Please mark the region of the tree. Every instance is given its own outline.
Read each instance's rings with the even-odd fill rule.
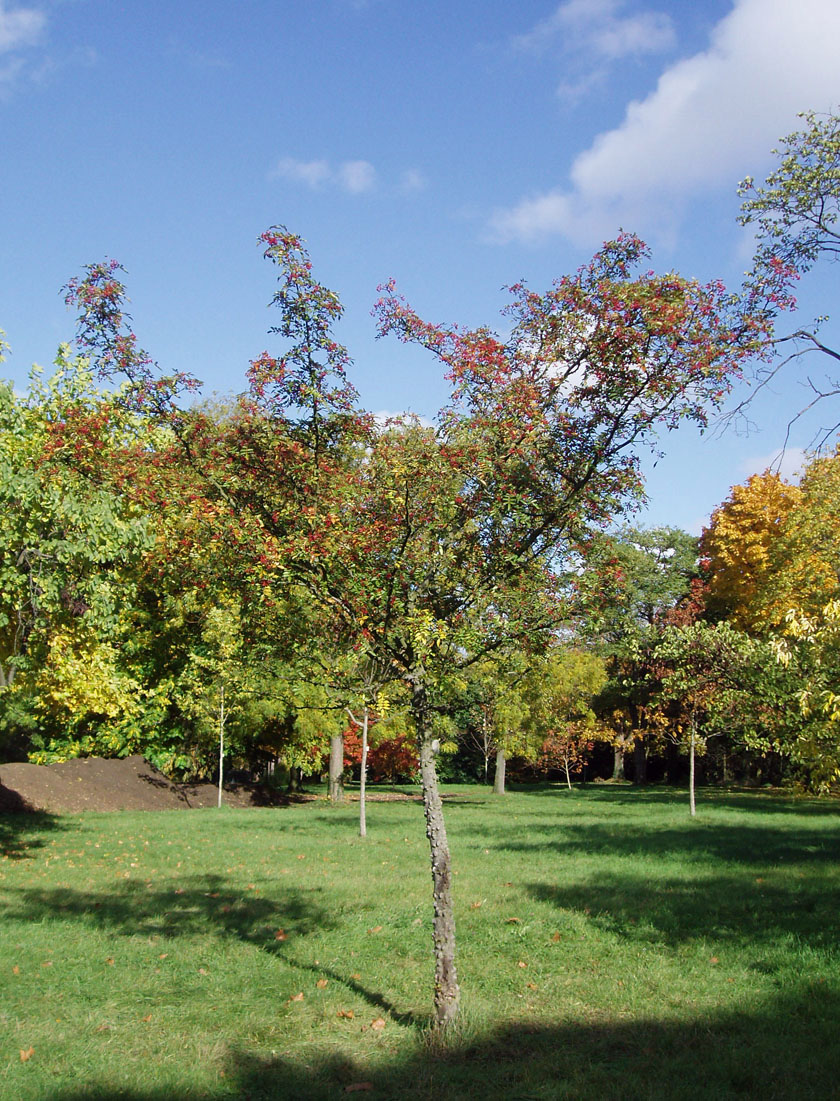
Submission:
[[[753,266],[745,287],[748,295],[762,294],[771,299],[771,313],[796,305],[785,288],[809,271],[822,257],[835,261],[840,255],[840,229],[837,222],[840,209],[840,117],[832,113],[821,115],[809,110],[798,116],[805,121],[803,128],[784,137],[780,148],[773,151],[780,163],[761,186],[748,176],[739,186],[743,201],[739,224],[753,228],[757,243]],[[820,317],[813,324],[772,339],[776,352],[793,349],[757,372],[758,390],[767,385],[785,365],[815,351],[832,361],[840,361],[840,352],[826,344],[819,334]],[[792,420],[791,425],[822,400],[840,395],[840,380],[830,374],[820,381],[807,377],[811,398]],[[728,415],[733,418],[745,413],[753,394]],[[820,430],[817,438],[824,444],[838,426]]]
[[[578,650],[568,650],[555,647],[533,671],[531,678],[531,722],[542,737],[538,763],[544,768],[562,768],[571,791],[571,770],[585,765],[597,733],[595,717],[591,707],[594,698],[604,686],[607,676],[604,660],[594,653]]]
[[[614,778],[624,778],[624,755],[632,750],[634,763],[634,782],[643,785],[647,778],[647,755],[656,728],[649,722],[646,688],[647,656],[651,643],[679,607],[685,612],[701,598],[697,591],[697,539],[684,531],[670,527],[640,528],[627,526],[614,533],[598,534],[588,547],[576,584],[581,609],[579,634],[606,658],[610,681],[603,686],[595,709],[613,734]]]
[[[792,608],[786,616],[786,634],[774,640],[774,650],[780,665],[793,675],[797,688],[796,697],[802,721],[789,725],[780,738],[781,748],[806,770],[810,782],[818,791],[825,792],[840,776],[840,694],[837,690],[840,679],[840,600],[834,598],[815,614],[811,615]]]
[[[745,484],[733,487],[728,499],[715,510],[701,538],[700,548],[707,580],[710,611],[718,617],[726,617],[739,628],[753,632],[762,632],[770,625],[768,599],[775,586],[774,574],[778,571],[779,543],[787,520],[800,505],[802,496],[800,488],[785,482],[776,472],[769,471],[751,476]]]
[[[112,455],[132,428],[106,398],[94,390],[85,362],[71,357],[67,345],[60,348],[52,377],[45,380],[40,369],[33,369],[28,395],[18,398],[10,384],[0,384],[0,509],[4,518],[0,538],[0,697],[8,728],[23,720],[34,681],[47,663],[64,668],[59,677],[66,689],[52,700],[71,700],[69,679],[78,678],[86,661],[95,655],[87,673],[99,668],[101,677],[96,687],[76,683],[78,707],[113,708],[120,690],[115,651],[104,648],[106,636],[116,631],[122,613],[135,589],[134,568],[151,542],[146,519],[127,499],[96,481],[95,472],[101,456]],[[51,711],[43,706],[42,719]]]
[[[650,657],[650,673],[654,694],[672,707],[671,716],[663,715],[678,735],[687,727],[688,733],[690,815],[696,815],[695,782],[695,761],[698,749],[705,748],[704,737],[732,723],[735,717],[748,711],[756,703],[748,687],[748,671],[755,658],[757,643],[725,622],[713,626],[701,621],[683,626],[667,626],[654,644]]]
[[[301,241],[281,226],[262,235],[266,254],[280,269],[278,332],[292,345],[283,357],[259,356],[250,369],[250,396],[231,432],[208,443],[202,418],[176,407],[173,398],[189,382],[176,376],[151,385],[147,363],[126,338],[122,287],[111,272],[94,265],[70,293],[82,312],[82,335],[106,372],[117,366],[132,378],[131,397],[170,423],[193,467],[203,471],[220,499],[258,519],[278,546],[277,576],[301,586],[332,616],[337,635],[368,649],[407,687],[418,747],[433,884],[436,1023],[446,1027],[458,1013],[451,861],[435,767],[435,712],[443,707],[445,681],[460,667],[528,640],[537,647],[561,621],[567,609],[556,567],[570,558],[590,530],[642,495],[637,448],[651,442],[657,427],[673,427],[685,419],[704,425],[709,404],[721,399],[741,361],[761,348],[767,334],[762,314],[745,311],[719,284],[702,285],[675,275],[633,274],[648,259],[644,244],[628,235],[606,245],[591,262],[541,295],[515,285],[505,339],[483,329],[468,331],[427,324],[388,285],[376,309],[380,332],[426,347],[444,363],[454,391],[434,430],[406,421],[377,432],[370,417],[359,414],[344,374],[347,357],[330,333],[341,312],[337,297],[315,281]],[[127,368],[119,359],[128,347]]]

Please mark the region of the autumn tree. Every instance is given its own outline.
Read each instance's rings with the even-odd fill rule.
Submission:
[[[700,595],[695,592],[698,570],[698,540],[683,530],[670,527],[641,528],[628,525],[613,533],[597,533],[586,548],[585,558],[575,584],[580,608],[578,631],[606,660],[609,677],[597,700],[596,711],[613,734],[614,765],[613,778],[624,779],[624,756],[632,751],[635,783],[646,783],[648,751],[655,731],[648,719],[645,656],[652,642],[679,606],[688,612]]]
[[[604,686],[607,676],[604,660],[592,652],[554,646],[531,672],[531,701],[530,722],[541,740],[538,761],[540,767],[563,770],[568,787],[571,791],[571,772],[585,765],[600,732],[592,706],[594,698]]]
[[[710,611],[718,618],[726,618],[740,628],[754,633],[767,630],[769,614],[768,599],[776,586],[780,540],[787,521],[800,505],[802,494],[800,488],[783,480],[778,473],[769,470],[751,477],[744,485],[734,486],[728,498],[714,511],[701,539],[700,552],[704,562]]]
[[[661,705],[670,705],[660,711],[661,721],[678,743],[686,748],[689,758],[689,799],[691,816],[696,815],[695,780],[695,764],[698,750],[704,750],[706,737],[738,721],[739,717],[755,706],[754,696],[749,690],[750,682],[749,671],[756,658],[758,644],[747,635],[724,623],[711,625],[702,621],[682,626],[668,626],[655,641],[648,655],[648,676],[653,699]]]
[[[331,334],[342,310],[336,296],[316,282],[300,239],[277,226],[262,236],[265,252],[280,272],[278,332],[290,346],[283,356],[260,355],[250,369],[250,395],[232,432],[208,441],[202,421],[176,405],[174,396],[187,385],[177,377],[153,384],[141,358],[128,363],[135,399],[169,420],[194,468],[202,470],[220,498],[257,519],[279,547],[277,576],[302,586],[333,618],[335,632],[377,656],[407,688],[417,740],[433,881],[436,1023],[445,1027],[458,1013],[451,861],[436,773],[435,713],[444,705],[440,686],[459,666],[510,646],[546,638],[568,611],[555,571],[596,525],[603,525],[642,492],[637,449],[650,442],[656,430],[688,419],[703,425],[709,404],[721,399],[744,357],[759,351],[767,336],[763,315],[745,311],[719,286],[643,271],[647,249],[630,235],[604,246],[592,262],[541,294],[515,285],[503,338],[485,328],[469,331],[427,324],[388,286],[376,309],[380,332],[425,347],[444,363],[453,395],[433,429],[409,421],[374,432],[372,418],[359,414],[345,376],[346,354]],[[123,290],[110,273],[92,269],[70,293],[82,311],[82,331],[108,371],[125,351]]]
[[[758,293],[781,295],[776,304],[786,309],[796,303],[782,290],[810,271],[822,258],[834,262],[840,255],[840,229],[837,222],[840,211],[840,117],[835,113],[820,114],[809,110],[800,115],[804,126],[786,136],[774,153],[779,161],[762,185],[749,176],[740,184],[739,193],[743,199],[740,224],[751,229],[756,239],[756,252],[745,290],[748,295]],[[777,358],[757,370],[755,392],[770,383],[780,369],[816,351],[829,363],[840,361],[840,351],[830,345],[821,334],[821,324],[828,318],[820,317],[813,322],[774,337]],[[830,373],[821,378],[806,377],[810,398],[793,419],[797,420],[824,399],[840,395],[840,380]],[[837,425],[819,430],[816,439],[824,444],[836,429]],[[729,416],[745,415],[753,395],[748,396]]]
[[[4,516],[0,544],[0,704],[7,729],[41,726],[41,743],[56,729],[93,715],[117,715],[135,695],[136,686],[122,672],[114,637],[134,589],[134,567],[151,542],[146,519],[125,497],[100,484],[90,473],[98,455],[115,451],[121,433],[132,431],[116,409],[94,387],[85,363],[70,356],[69,347],[61,346],[51,378],[34,368],[28,393],[20,398],[7,383],[0,386],[0,504]],[[41,694],[34,690],[40,676]]]

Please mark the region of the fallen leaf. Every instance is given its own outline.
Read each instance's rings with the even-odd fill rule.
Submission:
[[[474,910],[480,908],[485,900],[476,901],[470,904],[470,908]]]
[[[304,1000],[304,992],[300,992],[295,995],[290,997],[289,1002],[299,1002]]]
[[[340,1018],[353,1019],[354,1017],[354,1010],[339,1010],[336,1015]]]
[[[344,1092],[349,1093],[355,1092],[368,1091],[373,1089],[373,1083],[369,1082],[361,1082],[344,1086]]]
[[[713,957],[710,957],[710,962],[713,966],[719,963],[719,958],[715,956],[711,956]]]
[[[525,961],[519,960],[517,966],[522,969],[527,968],[527,964]]]
[[[275,933],[275,941],[285,941],[287,935],[283,929],[278,929]]]
[[[12,973],[16,975],[20,975],[20,969],[18,965],[14,965],[12,969]]]
[[[152,1020],[152,1015],[151,1013],[141,1018],[143,1022],[148,1022]]]
[[[110,1031],[110,1025],[106,1024],[103,1024],[97,1027],[96,1032],[105,1032]]]
[[[361,978],[361,974],[359,973],[352,973],[350,977],[355,980],[360,980]]]
[[[49,960],[42,963],[42,967],[47,968],[45,967],[50,967],[53,965],[53,961]]]
[[[160,959],[164,959],[167,958],[168,954],[168,953],[163,952],[165,953],[161,953],[158,958]]]
[[[320,989],[324,989],[328,984],[328,980],[323,978],[317,981],[316,986]]]
[[[114,964],[114,959],[111,957],[107,957],[105,961],[109,966],[113,966]]]
[[[381,1031],[386,1027],[386,1022],[384,1018],[380,1017],[372,1021],[370,1026],[372,1030]]]
[[[34,1053],[34,1047],[30,1046],[27,1050],[20,1049],[20,1058],[21,1062],[26,1062],[31,1058]]]
[[[302,860],[306,858],[305,854],[298,854],[297,857],[297,859]]]
[[[517,924],[521,923],[521,919],[517,917],[513,917],[506,919],[506,924]]]
[[[373,934],[380,932],[383,928],[382,925],[378,925],[368,929],[368,933]]]
[[[557,942],[561,940],[561,935],[559,931],[555,931],[550,939],[554,942]]]
[[[537,990],[538,988],[537,984],[533,983],[534,982],[530,982],[528,983],[527,984],[527,988],[533,990]]]
[[[202,975],[206,975],[209,973],[208,970],[202,967],[198,969],[198,973]]]

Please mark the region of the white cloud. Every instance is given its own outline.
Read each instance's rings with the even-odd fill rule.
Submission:
[[[361,160],[343,162],[338,169],[338,177],[344,189],[353,194],[358,194],[369,191],[375,186],[376,178],[376,172],[373,166],[369,162]]]
[[[782,134],[796,127],[798,111],[831,109],[838,97],[836,44],[840,36],[840,3],[830,0],[735,0],[732,10],[714,27],[708,50],[670,65],[660,76],[656,89],[644,100],[631,102],[619,127],[602,134],[573,161],[568,186],[526,198],[512,208],[495,212],[490,225],[496,240],[534,241],[556,233],[588,246],[613,234],[622,226],[639,230],[646,236],[660,237],[678,225],[685,201],[711,187],[726,186],[733,190],[739,179],[768,161],[769,151]],[[625,37],[625,47],[634,39],[629,30]]]
[[[746,475],[760,474],[769,469],[780,474],[782,478],[788,481],[797,481],[808,460],[808,453],[801,447],[788,447],[767,454],[749,457],[741,461],[741,470]]]
[[[44,13],[36,9],[30,8],[16,8],[8,11],[4,0],[0,0],[0,53],[7,53],[36,43],[46,23],[46,17]]]
[[[285,157],[280,159],[272,173],[273,176],[304,184],[312,188],[317,188],[330,178],[331,172],[328,162],[321,160],[303,161],[289,157]]]
[[[675,40],[673,25],[669,16],[660,12],[642,11],[625,17],[619,14],[624,0],[566,0],[549,17],[538,24],[529,32],[514,39],[514,45],[521,49],[541,52],[557,44],[567,54],[584,52],[599,58],[612,61],[626,57],[659,52],[671,47]]]

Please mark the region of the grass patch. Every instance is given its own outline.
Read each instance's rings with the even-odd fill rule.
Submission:
[[[463,1020],[445,1042],[431,1032],[430,878],[421,806],[407,801],[371,804],[368,840],[357,838],[356,804],[333,809],[322,802],[279,809],[208,810],[3,819],[0,828],[0,1096],[29,1101],[99,1098],[323,1098],[343,1096],[348,1086],[371,1083],[371,1096],[433,1098],[803,1098],[836,1096],[840,999],[840,813],[834,804],[745,793],[705,794],[698,819],[690,820],[683,794],[659,790],[533,788],[496,799],[482,788],[450,787],[446,813],[454,860]]]

